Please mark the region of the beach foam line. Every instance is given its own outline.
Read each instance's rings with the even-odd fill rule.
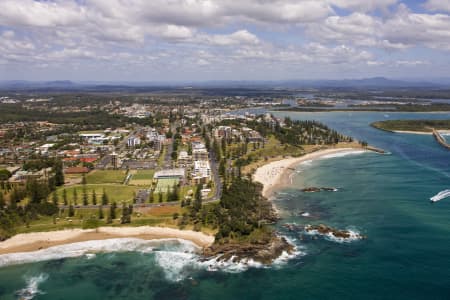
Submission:
[[[159,247],[165,243],[189,245],[181,249],[184,251],[198,251],[200,248],[190,241],[178,239],[145,240],[136,238],[113,238],[115,239],[98,240],[79,242],[55,246],[40,250],[31,252],[23,252],[6,254],[0,255],[0,267],[44,261],[66,258],[71,258],[80,257],[86,255],[91,259],[90,254],[97,253],[124,252],[129,252],[133,251],[137,252],[146,253],[152,252],[157,247]]]
[[[318,158],[319,159],[328,159],[344,157],[351,155],[355,155],[367,153],[367,151],[365,150],[350,150],[348,151],[344,151],[332,154],[324,155]]]

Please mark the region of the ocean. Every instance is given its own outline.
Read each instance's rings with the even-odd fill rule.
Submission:
[[[450,299],[450,197],[431,205],[429,198],[450,187],[450,152],[438,144],[432,136],[388,133],[371,128],[369,124],[375,120],[398,119],[450,118],[450,114],[352,112],[280,113],[276,116],[288,115],[293,119],[314,119],[325,123],[341,132],[388,151],[388,155],[352,152],[332,156],[299,165],[292,177],[292,185],[276,193],[273,200],[280,213],[281,219],[275,228],[297,246],[295,257],[281,259],[269,268],[256,264],[224,264],[219,266],[210,261],[205,263],[195,253],[195,245],[177,240],[153,241],[127,240],[64,246],[53,251],[41,253],[49,260],[36,262],[37,255],[0,258],[0,299],[260,299]],[[323,224],[366,236],[362,239],[337,240],[329,236],[306,234],[301,230],[290,230],[283,225],[288,223],[302,226],[308,224]],[[306,187],[334,187],[338,190],[313,193],[305,193],[300,190]],[[110,252],[92,254],[91,251],[110,248]],[[12,259],[23,264],[7,265]]]

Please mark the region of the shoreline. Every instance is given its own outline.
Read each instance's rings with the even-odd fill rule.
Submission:
[[[0,255],[16,253],[33,252],[45,249],[52,247],[81,242],[92,241],[96,241],[121,238],[135,238],[145,240],[178,239],[187,240],[202,248],[208,247],[214,243],[214,237],[203,233],[189,230],[182,230],[165,227],[159,227],[141,226],[139,227],[100,227],[96,229],[74,229],[57,231],[41,232],[18,234],[4,241],[0,242]]]
[[[284,187],[289,186],[292,182],[291,176],[293,172],[294,167],[304,162],[316,160],[329,155],[352,152],[376,152],[373,150],[354,147],[349,147],[345,148],[333,148],[315,151],[304,155],[300,157],[295,157],[287,158],[271,162],[258,168],[253,175],[253,180],[259,182],[263,185],[262,195],[267,198],[273,195],[274,191]]]

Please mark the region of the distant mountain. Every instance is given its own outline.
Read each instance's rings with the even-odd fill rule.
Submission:
[[[187,88],[217,88],[268,89],[285,88],[289,89],[314,88],[329,88],[336,89],[343,88],[347,89],[382,88],[450,88],[450,80],[439,80],[431,82],[425,81],[399,80],[395,80],[382,77],[373,77],[375,78],[332,80],[295,80],[273,81],[233,81],[227,80],[196,82],[107,82],[95,81],[73,82],[69,80],[35,82],[19,80],[0,81],[0,90],[7,90],[44,91],[64,91],[68,92],[81,91],[96,91],[100,92],[130,90],[150,91],[156,88],[184,89]]]

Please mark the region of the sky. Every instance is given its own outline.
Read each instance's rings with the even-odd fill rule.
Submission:
[[[138,82],[234,80],[354,79],[381,76],[398,79],[421,79],[450,78],[450,0],[189,0],[0,0],[0,80],[13,80],[134,81]]]

